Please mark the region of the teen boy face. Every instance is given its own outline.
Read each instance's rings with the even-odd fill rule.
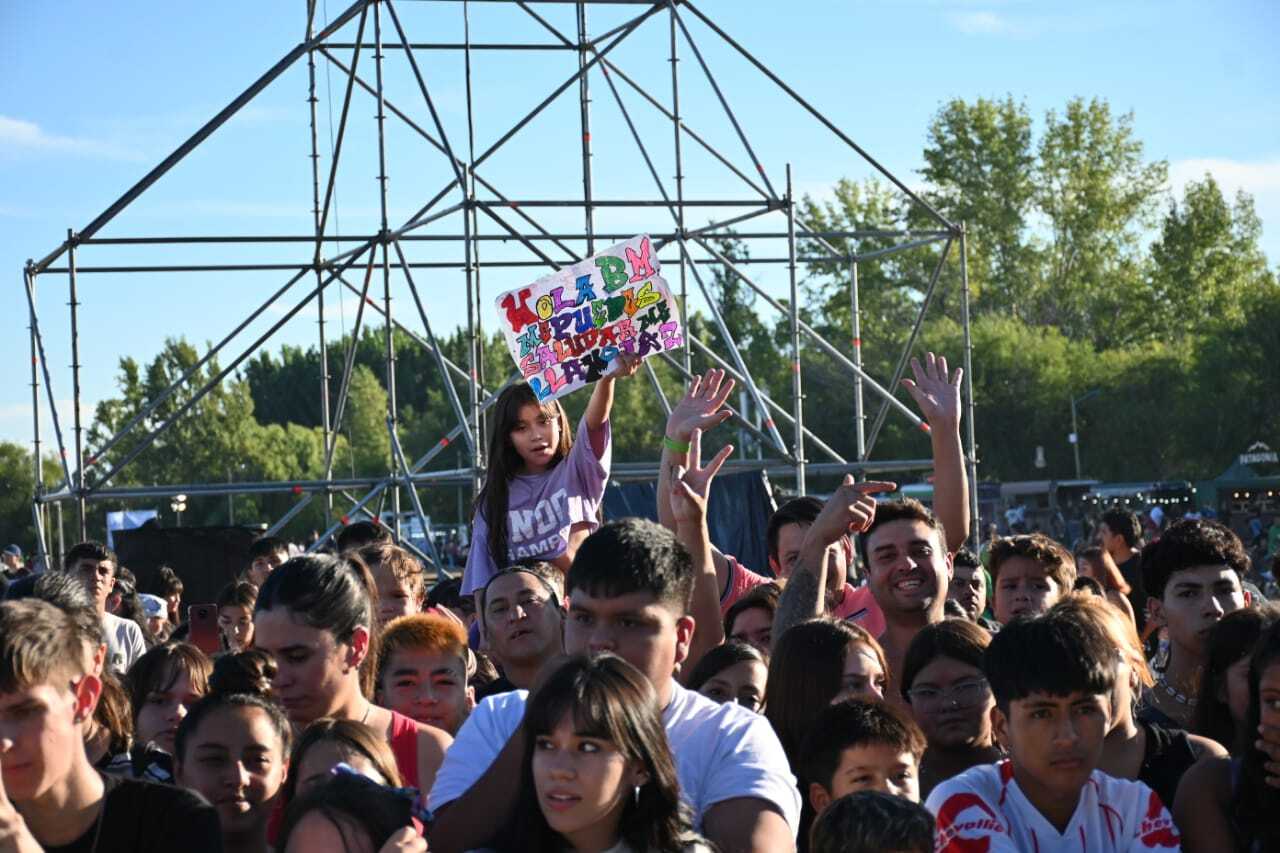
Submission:
[[[68,782],[77,752],[83,754],[83,724],[92,714],[101,691],[101,683],[94,675],[82,675],[73,681],[71,674],[64,671],[61,678],[52,674],[48,682],[21,687],[0,693],[0,760],[4,789],[9,799],[19,804],[34,801],[52,793]]]
[[[421,722],[442,729],[451,735],[455,734],[474,705],[474,689],[468,686],[464,664],[456,654],[404,647],[394,650],[383,668],[381,695],[387,707]]]
[[[642,591],[611,597],[597,597],[578,587],[569,593],[570,607],[564,633],[564,647],[567,654],[610,652],[619,656],[645,674],[658,692],[660,703],[665,706],[670,697],[670,682],[676,667],[687,655],[694,628],[694,620],[683,613],[683,608],[669,602],[659,601],[653,593]]]
[[[1075,691],[1064,696],[1034,691],[1024,698],[1011,700],[1006,711],[997,706],[991,713],[996,737],[1008,751],[1015,779],[1030,801],[1043,812],[1065,812],[1069,819],[1083,787],[1101,760],[1104,739],[1110,725],[1110,695]]]
[[[810,804],[820,813],[831,801],[855,792],[870,790],[904,798],[912,802],[919,802],[918,762],[911,752],[884,743],[867,743],[844,748],[829,789],[819,783],[811,783],[809,792]]]
[[[79,579],[94,602],[99,613],[103,613],[113,588],[115,576],[115,566],[111,560],[100,560],[90,557],[80,557],[69,567],[69,571]]]
[[[1169,629],[1170,639],[1177,647],[1197,656],[1203,656],[1208,635],[1213,626],[1226,614],[1241,609],[1249,604],[1250,594],[1242,590],[1239,577],[1233,569],[1225,565],[1201,565],[1173,572],[1168,581],[1161,599],[1151,599],[1149,605],[1154,618]]]

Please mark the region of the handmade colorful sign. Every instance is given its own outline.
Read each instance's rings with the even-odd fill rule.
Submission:
[[[560,397],[608,375],[619,352],[630,352],[643,358],[684,345],[677,305],[659,272],[660,266],[648,236],[638,236],[526,286],[500,295],[495,302],[511,355],[540,401]]]

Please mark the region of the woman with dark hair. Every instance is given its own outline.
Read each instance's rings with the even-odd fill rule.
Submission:
[[[273,656],[278,668],[272,687],[291,722],[300,728],[322,717],[356,720],[379,732],[391,747],[401,774],[409,785],[428,790],[451,739],[446,733],[379,706],[372,701],[377,639],[374,628],[372,581],[362,563],[350,556],[307,555],[290,559],[270,574],[259,592],[254,612],[255,645]]]
[[[1129,599],[1131,589],[1111,555],[1103,547],[1091,546],[1080,551],[1077,558],[1078,576],[1091,578],[1101,586],[1105,598],[1134,621],[1133,607]]]
[[[593,657],[577,656],[565,659],[546,676],[529,699],[522,725],[525,745],[521,794],[505,850],[550,853],[566,850],[618,853],[690,853],[707,850],[706,844],[692,832],[689,812],[680,800],[678,783],[656,694],[648,678],[620,658],[606,654]]]
[[[685,686],[720,703],[734,702],[752,711],[759,712],[763,710],[768,671],[766,660],[758,649],[746,643],[730,641],[707,652],[692,670]]]
[[[771,654],[773,624],[781,594],[781,588],[777,583],[769,582],[754,587],[731,605],[724,614],[724,634],[727,639],[746,643],[759,650],[767,663]]]
[[[258,649],[249,649],[243,652],[222,654],[215,660],[209,682],[211,692],[222,693],[251,693],[275,701],[272,683],[278,672],[278,666],[270,655]]]
[[[1179,728],[1168,727],[1138,717],[1136,710],[1142,688],[1153,683],[1134,624],[1127,615],[1107,601],[1093,596],[1077,594],[1063,599],[1051,610],[1099,632],[1117,649],[1116,664],[1117,670],[1111,693],[1111,714],[1098,769],[1113,777],[1140,781],[1156,792],[1165,804],[1172,803],[1181,781],[1190,767],[1203,756],[1224,755],[1226,751],[1217,743]]]
[[[845,699],[883,701],[889,674],[883,650],[875,639],[861,627],[843,620],[820,618],[806,621],[791,627],[777,640],[769,665],[766,694],[766,715],[779,738],[793,769],[803,738],[820,712],[829,705]]]
[[[1280,790],[1268,783],[1267,764],[1271,758],[1254,743],[1238,757],[1213,757],[1200,762],[1187,773],[1178,794],[1173,811],[1174,819],[1182,833],[1183,850],[1192,853],[1228,851],[1267,853],[1280,849]],[[1280,622],[1273,622],[1263,634],[1250,657],[1248,671],[1249,703],[1245,732],[1257,732],[1260,726],[1280,727]]]
[[[181,606],[184,589],[183,581],[170,566],[161,566],[153,577],[148,591],[164,600],[167,619],[174,629],[183,622]]]
[[[966,619],[948,619],[921,629],[910,644],[904,659],[901,689],[913,717],[926,736],[927,747],[920,763],[920,798],[925,800],[935,785],[976,765],[994,763],[1004,754],[995,741],[990,713],[995,701],[982,668],[983,654],[991,639],[988,632]]]
[[[1267,602],[1227,614],[1212,627],[1206,645],[1206,665],[1203,673],[1192,730],[1223,745],[1234,755],[1240,755],[1247,751],[1252,735],[1244,726],[1249,706],[1249,657],[1258,640],[1270,625],[1280,619],[1280,606]]]
[[[403,792],[379,785],[358,775],[340,772],[313,787],[288,806],[276,850],[282,853],[312,853],[316,851],[346,851],[356,853],[427,853],[427,843],[413,824],[413,800]]]
[[[214,693],[198,702],[178,727],[175,758],[177,783],[202,795],[218,809],[224,850],[228,853],[268,853],[267,827],[287,774],[291,727],[279,707],[260,696],[243,693]]]
[[[186,643],[168,642],[155,647],[142,656],[128,672],[125,682],[133,710],[135,741],[144,746],[151,743],[171,756],[174,752],[174,739],[179,725],[191,706],[208,692],[208,680],[212,670],[212,662],[198,647]]]
[[[233,652],[240,652],[252,647],[254,636],[253,615],[259,589],[248,581],[233,581],[225,586],[219,593],[215,603],[221,645],[223,649]]]

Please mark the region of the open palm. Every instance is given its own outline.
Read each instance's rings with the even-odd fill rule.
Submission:
[[[954,375],[950,377],[946,358],[928,352],[923,366],[917,357],[910,360],[914,380],[904,378],[902,381],[931,427],[950,426],[958,423],[960,415],[960,390],[963,377],[963,368],[956,368]]]
[[[724,370],[710,369],[702,376],[696,376],[691,380],[686,394],[672,410],[667,421],[667,435],[675,440],[689,442],[694,430],[708,430],[732,416],[732,411],[723,407],[735,385],[733,378],[726,379]]]

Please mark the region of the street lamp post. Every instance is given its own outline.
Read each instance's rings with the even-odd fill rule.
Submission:
[[[1101,389],[1092,389],[1079,397],[1071,399],[1071,410],[1072,430],[1068,442],[1072,444],[1074,457],[1076,480],[1082,479],[1081,463],[1079,449],[1079,436],[1077,420],[1077,405],[1101,393]]]

